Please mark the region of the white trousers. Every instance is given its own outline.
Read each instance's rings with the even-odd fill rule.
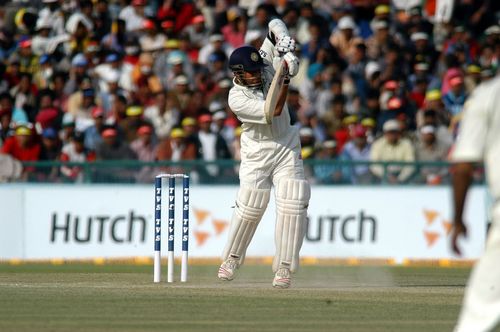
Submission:
[[[305,179],[304,172],[303,161],[300,156],[300,143],[298,137],[294,135],[290,135],[280,142],[266,140],[260,141],[246,140],[242,140],[242,155],[239,174],[240,181],[240,185],[256,189],[271,189],[272,185],[276,185],[280,178]]]
[[[482,332],[491,331],[499,321],[500,315],[500,205],[498,202],[493,209],[493,221],[489,231],[488,239],[486,245],[485,251],[475,266],[471,274],[465,293],[463,305],[455,331],[456,332]]]

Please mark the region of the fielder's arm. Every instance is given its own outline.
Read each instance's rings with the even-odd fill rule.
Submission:
[[[454,167],[453,180],[454,217],[454,221],[451,239],[452,250],[458,255],[461,255],[461,251],[458,245],[458,237],[467,235],[467,229],[463,220],[463,214],[467,193],[472,182],[474,168],[472,163],[468,162],[457,163]]]

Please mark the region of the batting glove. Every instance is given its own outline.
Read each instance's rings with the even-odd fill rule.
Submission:
[[[299,59],[293,53],[289,52],[284,55],[283,59],[286,63],[288,70],[288,74],[290,77],[294,77],[298,73],[299,69]]]
[[[296,47],[296,43],[294,39],[289,36],[282,36],[284,37],[280,38],[275,47],[275,50],[280,54],[285,54],[289,52],[294,52]]]

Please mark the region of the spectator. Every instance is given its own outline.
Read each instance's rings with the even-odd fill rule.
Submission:
[[[37,88],[31,81],[32,79],[32,75],[26,72],[22,72],[19,76],[19,83],[10,90],[10,94],[14,99],[14,107],[17,109],[22,109],[26,113],[27,117],[30,122],[34,122],[36,115],[37,110],[36,107],[36,100]]]
[[[133,105],[128,107],[126,111],[126,118],[122,120],[122,121],[118,123],[118,128],[120,133],[124,135],[124,139],[129,143],[133,141],[137,138],[138,129],[143,126],[152,126],[149,122],[143,118],[143,108],[137,105]]]
[[[49,127],[44,129],[41,136],[41,147],[40,160],[45,161],[55,161],[59,158],[61,151],[61,143],[59,139],[55,130]],[[59,173],[57,167],[49,166],[45,166],[37,168],[37,179],[47,181],[53,182],[57,180]]]
[[[36,139],[31,128],[24,125],[19,125],[15,130],[14,135],[9,137],[6,139],[2,148],[2,152],[10,155],[16,159],[22,161],[35,161],[40,160],[41,150],[41,145]]]
[[[355,46],[360,42],[362,42],[361,38],[357,37],[357,26],[355,22],[351,16],[344,16],[339,20],[336,31],[334,30],[329,40],[331,44],[343,58],[349,57]]]
[[[205,23],[205,19],[203,15],[198,15],[192,18],[191,25],[186,27],[185,31],[188,36],[192,46],[197,49],[201,49],[201,48],[206,42],[209,38],[210,34],[206,27]]]
[[[96,151],[98,145],[102,143],[102,138],[101,134],[104,129],[104,110],[99,107],[94,107],[91,112],[92,117],[94,121],[94,124],[90,126],[85,130],[84,135],[84,144],[86,149],[92,151]]]
[[[153,131],[152,126],[144,125],[139,127],[137,131],[137,138],[131,142],[130,147],[133,152],[137,155],[138,160],[146,162],[153,162],[156,158],[156,143],[153,136]],[[137,182],[146,182],[154,180],[154,168],[151,166],[143,166],[140,170],[136,175]]]
[[[227,146],[229,147],[234,138],[234,127],[228,124],[228,117],[225,109],[223,108],[214,113],[212,118],[213,120],[211,127],[211,131],[216,134],[221,136],[224,140]]]
[[[159,32],[157,28],[156,22],[150,19],[145,19],[142,23],[142,27],[145,33],[139,38],[139,42],[141,49],[145,52],[154,52],[163,49],[166,39],[165,35]]]
[[[76,132],[71,138],[68,143],[63,146],[60,158],[61,162],[67,162],[80,163],[91,162],[95,160],[95,153],[85,148],[84,143],[84,137],[83,133]],[[61,173],[64,177],[64,179],[73,182],[83,182],[85,174],[83,172],[83,168],[78,165],[67,166],[69,165],[61,165]]]
[[[57,135],[57,133],[54,129],[49,127],[44,129],[41,136],[42,141],[41,147],[40,160],[52,161],[57,160],[60,154],[62,146],[60,141]]]
[[[21,108],[15,107],[14,104],[14,98],[8,93],[2,93],[0,96],[0,113],[7,116],[8,115],[9,122],[2,123],[2,128],[7,128],[11,121],[14,124],[25,124],[29,121],[25,111]],[[5,121],[6,121],[7,117],[6,116]]]
[[[367,129],[361,124],[355,126],[354,130],[352,132],[352,139],[344,145],[340,155],[340,160],[356,162],[367,162],[370,160],[371,144],[368,142]],[[359,164],[361,165],[349,165],[345,167],[343,172],[349,181],[353,184],[369,184],[373,182],[373,177],[367,164],[365,165]]]
[[[436,130],[433,126],[427,125],[420,128],[420,136],[416,148],[416,158],[418,161],[431,162],[442,162],[446,160],[451,146],[437,139]],[[448,173],[447,167],[431,166],[422,166],[419,173],[420,181],[429,184],[438,184],[442,182],[442,180]]]
[[[228,24],[222,27],[221,31],[225,39],[232,48],[236,48],[244,44],[245,35],[247,31],[247,18],[238,7],[230,7],[227,13]],[[253,26],[252,29],[258,29],[257,24],[254,28]],[[265,27],[267,31],[267,22],[265,22]]]
[[[332,164],[330,161],[338,160],[337,147],[335,140],[327,140],[321,144],[320,148],[315,157],[318,161],[318,163],[314,165],[314,177],[318,184],[338,184],[344,182],[344,178],[342,172],[342,168],[335,164]]]
[[[466,97],[463,78],[460,76],[455,76],[449,80],[450,89],[448,93],[443,96],[443,101],[445,108],[450,114],[452,118],[458,116],[461,112],[466,99]]]
[[[367,7],[362,2],[322,1],[286,3],[250,1],[209,3],[184,1],[68,1],[44,0],[39,4],[24,0],[18,24],[13,23],[8,5],[3,27],[0,31],[0,145],[4,143],[20,123],[35,128],[40,135],[47,127],[58,131],[63,145],[70,144],[75,128],[84,131],[94,126],[94,138],[99,138],[95,126],[97,120],[100,132],[111,127],[117,130],[118,137],[126,136],[132,142],[143,124],[152,123],[152,136],[164,141],[181,121],[205,114],[214,101],[226,108],[228,92],[232,84],[226,61],[233,48],[245,43],[259,48],[266,35],[269,19],[281,16],[298,46],[296,52],[301,61],[301,70],[292,80],[288,98],[292,124],[313,128],[316,145],[309,157],[321,155],[322,142],[334,139],[339,153],[344,143],[352,138],[356,123],[371,121],[367,135],[369,143],[382,131],[385,122],[398,118],[406,129],[400,135],[416,138],[425,125],[434,125],[437,140],[452,143],[461,118],[461,110],[466,98],[478,84],[496,76],[498,69],[498,44],[500,29],[494,18],[498,11],[496,2],[457,3],[453,12],[441,24],[441,13],[435,14],[432,2],[426,3],[425,14],[419,6],[404,6],[401,1]],[[212,125],[231,145],[238,122],[232,115],[210,111],[214,119]],[[131,125],[127,110],[132,104],[146,110],[140,124]],[[199,148],[199,126],[186,126],[188,140]],[[98,105],[105,114],[94,119],[91,111]]]
[[[158,137],[162,139],[168,136],[173,127],[179,124],[180,116],[180,112],[175,106],[173,97],[167,98],[167,94],[163,91],[160,91],[155,94],[154,103],[150,106],[145,109],[144,114],[145,119],[153,124],[155,132]]]
[[[159,161],[164,161],[179,162],[187,160],[195,160],[197,156],[197,149],[195,144],[187,140],[186,139],[186,135],[183,129],[177,128],[173,128],[169,137],[163,139],[159,144],[157,150],[156,159]],[[163,171],[175,173],[187,172],[190,170],[181,166],[177,167],[173,166],[169,166],[162,169]]]
[[[384,135],[373,142],[370,153],[370,161],[375,162],[413,162],[415,159],[415,153],[414,148],[410,141],[401,137],[400,125],[397,120],[390,120],[384,123],[383,129]],[[371,172],[379,179],[393,184],[406,182],[414,172],[414,168],[411,166],[405,166],[399,165],[385,166],[376,164],[370,167]]]
[[[112,128],[108,128],[103,131],[102,134],[103,141],[97,146],[96,153],[96,160],[127,160],[136,159],[135,153],[123,141],[118,139],[118,133],[116,129]]]
[[[199,147],[199,154],[201,159],[208,162],[223,159],[229,159],[231,156],[229,149],[223,137],[222,136],[211,131],[212,117],[210,114],[203,114],[198,119],[199,129],[198,135]],[[221,171],[216,165],[207,165],[203,171],[200,170],[201,176],[214,177],[220,175]]]
[[[145,7],[148,1],[144,0],[132,0],[130,5],[127,6],[122,9],[119,15],[119,18],[126,22],[126,28],[127,32],[134,33],[138,33],[143,27],[143,23],[145,19]]]

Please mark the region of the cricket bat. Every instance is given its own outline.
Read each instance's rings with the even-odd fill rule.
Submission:
[[[271,124],[277,104],[279,97],[280,92],[282,87],[287,73],[286,66],[286,62],[282,59],[275,73],[266,97],[264,108],[266,119],[267,124]]]

